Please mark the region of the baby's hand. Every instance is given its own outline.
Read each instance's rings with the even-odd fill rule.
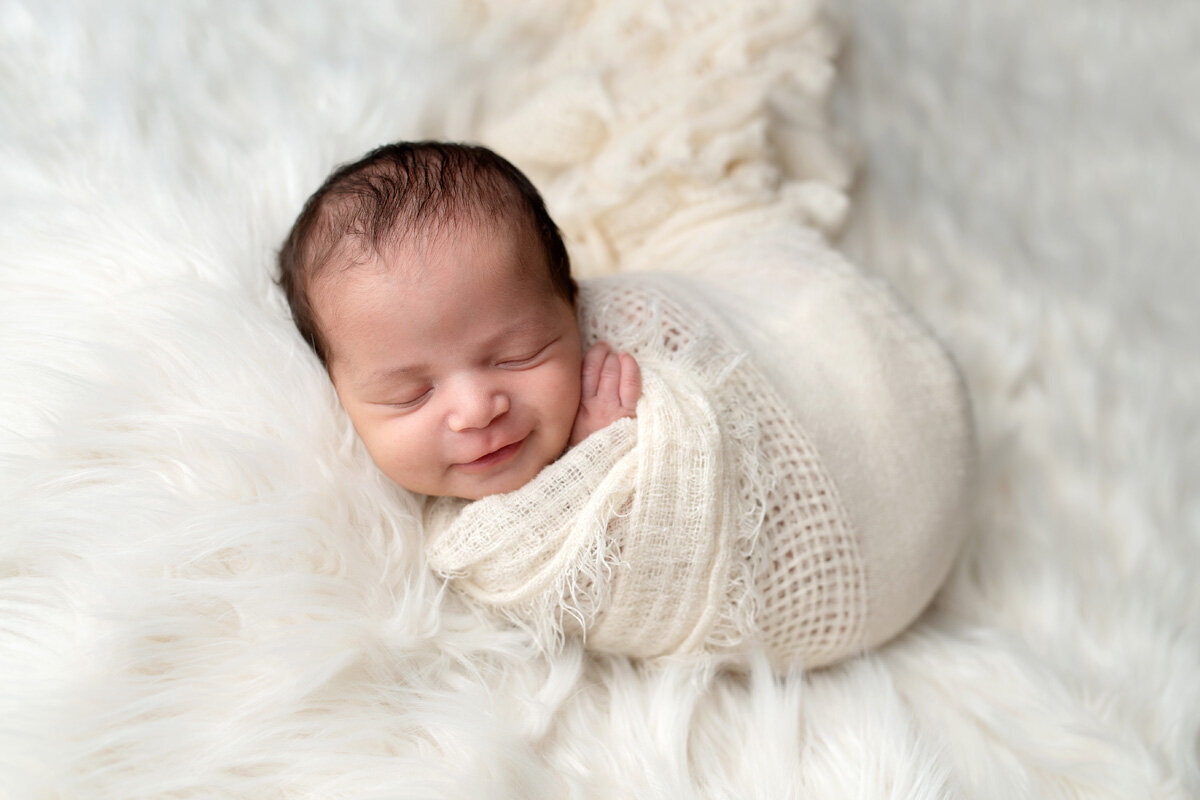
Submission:
[[[582,384],[581,400],[570,438],[570,446],[576,445],[592,433],[605,427],[620,418],[636,416],[636,404],[641,394],[641,374],[636,360],[626,352],[616,353],[606,342],[598,342],[590,348],[583,359],[581,380]]]

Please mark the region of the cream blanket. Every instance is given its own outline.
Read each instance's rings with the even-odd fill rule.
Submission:
[[[965,394],[949,359],[880,286],[873,286],[802,230],[769,227],[759,235],[773,247],[771,260],[723,240],[730,228],[692,232],[720,268],[698,275],[698,262],[688,259],[689,274],[637,273],[586,282],[580,290],[580,323],[585,346],[600,339],[636,355],[645,379],[637,420],[621,420],[583,441],[518,491],[473,502],[439,498],[426,506],[427,558],[461,592],[536,632],[545,646],[558,646],[566,632],[580,632],[593,650],[644,657],[701,651],[726,652],[765,646],[776,668],[825,666],[888,639],[915,617],[943,579],[967,529],[964,511],[971,486],[973,443]],[[870,442],[849,433],[828,447],[859,455],[827,463],[805,428],[870,430]],[[822,373],[792,396],[758,365],[772,362],[775,374]],[[887,511],[874,520],[866,507],[846,508],[840,485],[852,500],[869,495]],[[869,342],[857,349],[846,340],[846,320],[860,320]],[[933,466],[892,477],[884,467],[890,459]],[[769,301],[772,295],[791,299],[782,312]],[[872,377],[885,364],[895,377]],[[907,502],[879,502],[903,494]]]

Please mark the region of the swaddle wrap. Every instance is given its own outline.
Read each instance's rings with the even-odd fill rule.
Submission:
[[[427,557],[430,565],[465,595],[529,629],[549,648],[568,635],[581,635],[591,649],[643,657],[764,646],[776,665],[827,665],[890,637],[916,617],[943,579],[964,528],[960,511],[970,465],[969,428],[965,400],[951,361],[884,291],[838,260],[806,258],[786,265],[777,253],[750,269],[721,274],[689,266],[690,274],[632,273],[582,283],[579,319],[585,347],[600,339],[635,355],[645,383],[635,419],[623,419],[587,438],[517,491],[470,502],[440,498],[427,504]],[[835,477],[805,420],[815,412],[861,407],[861,393],[883,393],[876,411],[895,417],[895,433],[872,444],[931,445],[939,467],[934,485],[916,469],[910,489],[924,506],[917,517],[882,524],[870,512],[859,519],[847,505],[842,484],[877,484],[895,473],[874,474],[877,460],[849,433],[835,466],[857,457],[857,468]],[[874,345],[855,363],[826,363],[824,380],[807,354],[829,355],[811,343],[846,336],[845,323],[820,325],[829,314],[852,317]],[[900,404],[886,391],[898,368],[917,388],[916,403]],[[776,292],[757,318],[742,313],[753,292]],[[790,371],[812,379],[803,387],[779,376]],[[824,301],[790,306],[788,293]],[[912,434],[940,427],[929,443]],[[855,430],[885,430],[865,419]],[[826,438],[837,426],[815,426]],[[912,513],[900,502],[896,514]]]

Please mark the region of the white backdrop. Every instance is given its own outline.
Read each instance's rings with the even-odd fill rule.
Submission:
[[[501,2],[340,4],[309,2],[7,2],[0,15],[0,797],[1184,797],[1200,795],[1200,509],[1197,225],[1200,111],[1193,102],[1200,9],[1188,3],[860,1],[834,6],[838,27],[815,16],[816,2]],[[750,203],[824,230],[867,269],[887,277],[959,356],[977,407],[984,477],[975,537],[930,614],[888,648],[838,668],[791,678],[589,659],[576,650],[544,660],[521,635],[488,625],[443,596],[421,566],[409,499],[378,481],[271,283],[273,250],[306,195],[332,166],[386,140],[420,136],[478,137],[512,155],[543,186],[584,274],[622,268],[663,227]]]

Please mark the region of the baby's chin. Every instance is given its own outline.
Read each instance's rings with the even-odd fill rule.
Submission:
[[[476,486],[456,487],[435,495],[456,498],[469,501],[476,501],[490,496],[510,493],[519,489],[528,484],[530,479],[523,480],[515,480],[495,483],[484,486]]]
[[[491,479],[475,482],[468,482],[464,485],[454,487],[448,494],[469,501],[479,500],[489,496],[513,492],[527,485],[548,463],[540,464],[531,469],[514,470],[510,473],[495,476]]]

